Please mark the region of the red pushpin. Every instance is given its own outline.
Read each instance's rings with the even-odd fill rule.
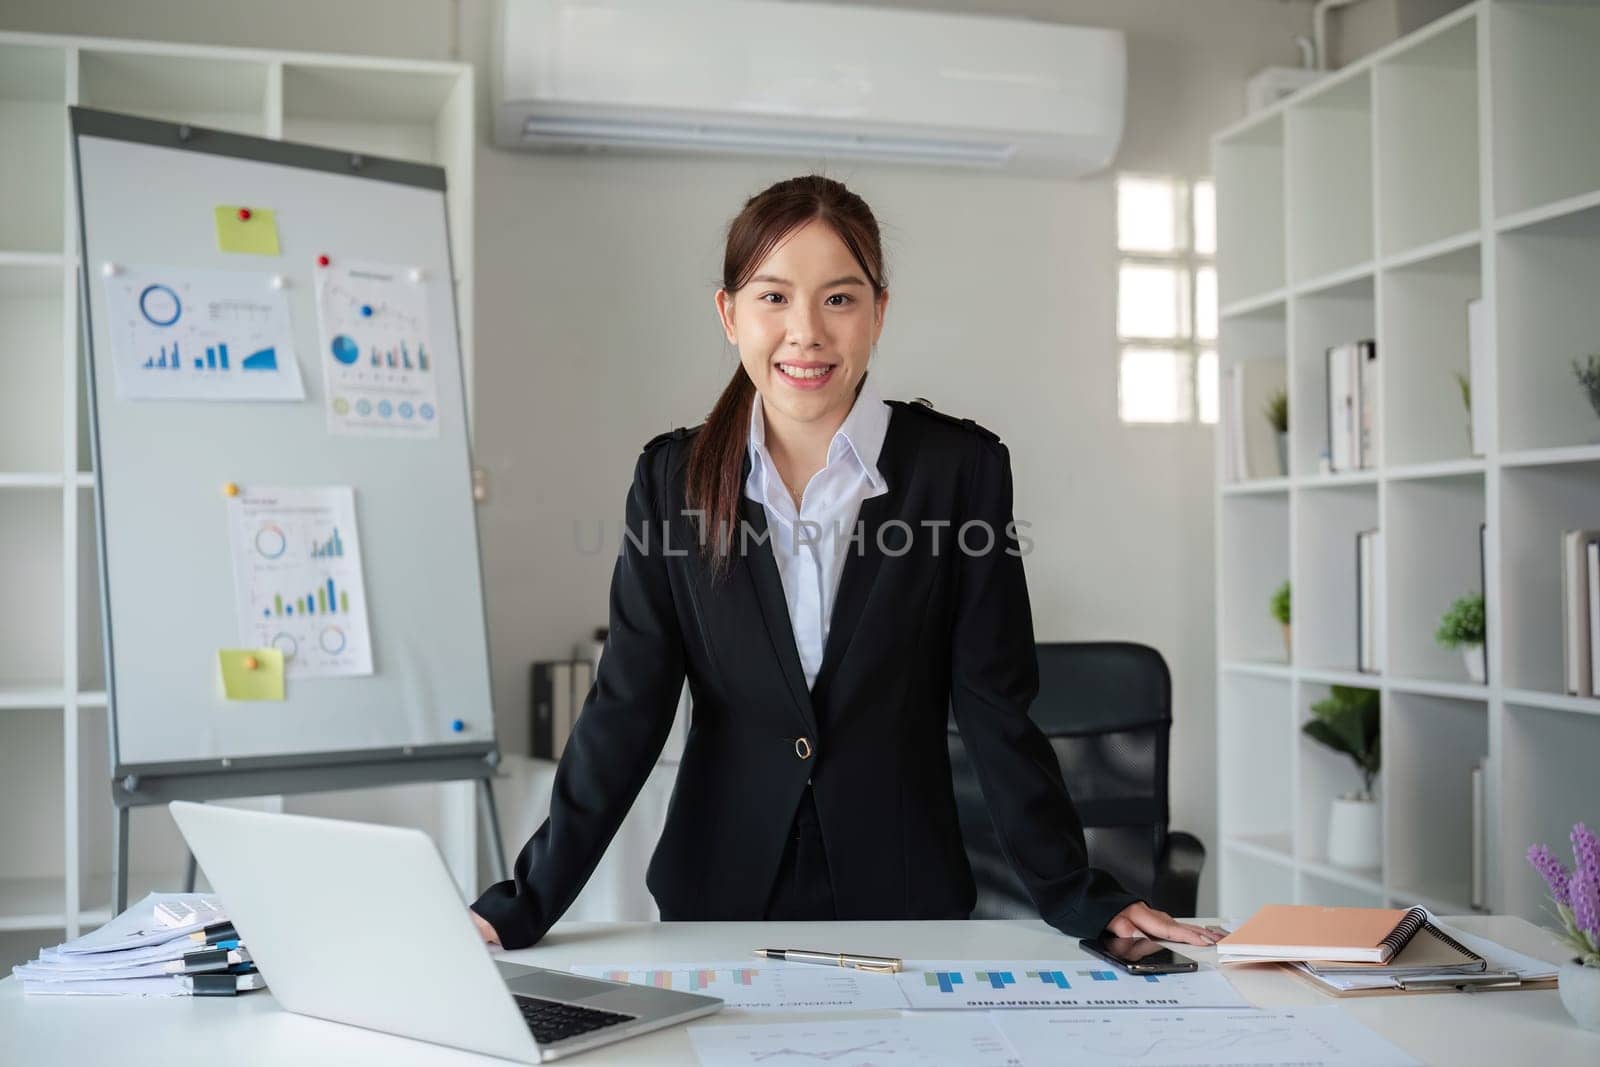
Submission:
[[[238,218],[242,221],[248,221],[251,217],[251,211],[247,208],[240,208],[238,212]]]
[[[316,262],[319,267],[326,267],[329,265],[330,261],[329,257],[325,254],[318,256]]]

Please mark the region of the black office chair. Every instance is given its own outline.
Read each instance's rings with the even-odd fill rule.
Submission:
[[[1198,882],[1205,855],[1204,845],[1190,833],[1168,831],[1168,759],[1171,718],[1171,678],[1163,657],[1154,648],[1130,642],[1038,643],[1040,691],[1029,712],[1054,747],[1068,789],[1084,825],[1091,864],[1112,873],[1123,886],[1176,917],[1195,915]],[[952,719],[947,737],[964,842],[978,887],[974,918],[1037,917],[1038,911],[1002,852],[973,767]]]

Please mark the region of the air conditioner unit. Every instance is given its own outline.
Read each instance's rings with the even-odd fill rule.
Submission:
[[[520,149],[613,149],[799,156],[818,162],[848,159],[1002,168],[1020,173],[1076,177],[1109,164],[1121,138],[1125,97],[1125,45],[1122,33],[1017,19],[772,0],[503,0],[495,76],[495,143]]]

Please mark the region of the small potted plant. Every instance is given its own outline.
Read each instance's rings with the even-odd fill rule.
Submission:
[[[1574,373],[1580,385],[1586,391],[1588,400],[1596,415],[1600,417],[1600,352],[1587,357],[1586,363],[1582,364],[1575,360],[1572,365]]]
[[[1275,590],[1270,599],[1270,613],[1280,623],[1284,640],[1286,660],[1292,661],[1291,618],[1291,603],[1290,582],[1286,580]]]
[[[1356,765],[1362,777],[1361,791],[1332,799],[1328,840],[1328,862],[1352,868],[1375,868],[1381,864],[1381,818],[1372,788],[1381,767],[1379,692],[1371,689],[1333,685],[1329,697],[1312,705],[1313,719],[1302,726],[1303,733],[1337,753],[1348,756]]]
[[[1435,635],[1436,643],[1445,649],[1461,649],[1469,676],[1473,682],[1483,684],[1486,680],[1486,665],[1484,649],[1486,629],[1485,622],[1485,600],[1481,593],[1463,595],[1455,601],[1442,617]]]
[[[1473,436],[1471,415],[1472,411],[1471,382],[1467,375],[1457,372],[1454,375],[1458,385],[1463,406],[1467,416],[1466,429],[1470,453],[1474,455],[1482,454],[1474,447],[1476,443]]]
[[[1263,410],[1264,415],[1275,432],[1280,476],[1289,474],[1288,453],[1288,398],[1286,390],[1280,388],[1270,396]]]
[[[1559,994],[1566,1009],[1582,1029],[1600,1031],[1600,840],[1581,821],[1572,828],[1570,837],[1574,858],[1573,867],[1569,872],[1546,845],[1532,845],[1527,855],[1529,862],[1544,878],[1563,928],[1562,942],[1574,952],[1574,958],[1562,966],[1559,976]]]

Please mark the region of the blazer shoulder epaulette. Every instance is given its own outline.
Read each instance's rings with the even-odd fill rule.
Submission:
[[[1001,444],[1001,438],[989,429],[969,418],[964,418],[936,410],[928,400],[918,397],[909,402],[892,400],[886,402],[896,407],[971,432],[992,443]]]
[[[659,434],[648,441],[644,445],[642,451],[648,452],[670,441],[678,441],[683,440],[699,432],[703,424],[692,427],[679,427]]]

